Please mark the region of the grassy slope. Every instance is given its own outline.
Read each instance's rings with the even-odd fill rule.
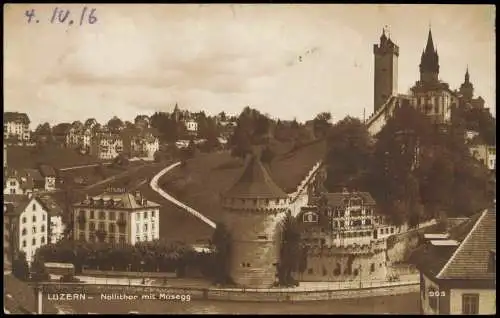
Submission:
[[[243,166],[241,161],[231,157],[229,153],[200,154],[189,162],[185,169],[178,167],[160,179],[160,186],[179,200],[186,203],[212,220],[217,221],[220,214],[219,195],[226,190],[236,181],[240,174]],[[291,151],[291,144],[282,144],[272,145],[277,154],[270,166],[271,175],[277,184],[287,192],[292,192],[315,163],[322,158],[326,149],[324,142],[317,142],[301,148],[295,151]]]
[[[8,146],[7,151],[7,162],[9,167],[16,168],[36,168],[37,163],[43,163],[59,168],[81,165],[96,163],[100,161],[96,157],[87,155],[81,155],[73,149],[65,148],[61,148],[53,146],[46,146],[43,150],[39,150],[35,147],[15,146]]]

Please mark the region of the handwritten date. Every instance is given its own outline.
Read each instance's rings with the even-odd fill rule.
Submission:
[[[80,26],[84,24],[94,24],[98,22],[96,15],[96,9],[94,8],[90,9],[84,6],[81,12],[76,13],[76,16],[78,16],[78,20],[76,21],[72,18],[73,16],[71,11],[63,8],[55,7],[49,20],[50,24],[63,24],[72,25],[78,21]],[[37,17],[36,9],[31,9],[24,12],[27,19],[27,23],[39,23],[40,21]]]

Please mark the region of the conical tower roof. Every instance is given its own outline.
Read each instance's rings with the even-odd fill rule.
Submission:
[[[286,198],[287,194],[279,187],[274,182],[257,154],[253,154],[236,183],[227,191],[223,195],[224,197],[229,198],[260,199],[269,199]]]

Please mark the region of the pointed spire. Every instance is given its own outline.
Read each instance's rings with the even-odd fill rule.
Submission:
[[[468,64],[467,66],[465,76],[465,82],[468,83],[470,79],[469,71],[468,68]]]
[[[437,53],[434,47],[434,46],[431,29],[429,25],[429,29],[427,42],[425,50],[426,53]]]

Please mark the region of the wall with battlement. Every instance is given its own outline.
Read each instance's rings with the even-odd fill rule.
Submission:
[[[362,279],[363,281],[372,280],[385,280],[387,273],[387,269],[386,254],[384,250],[380,250],[372,253],[358,253],[345,250],[344,255],[336,252],[331,253],[327,250],[323,252],[314,252],[310,253],[307,259],[307,269],[302,273],[297,273],[296,275],[300,281],[349,281]]]

